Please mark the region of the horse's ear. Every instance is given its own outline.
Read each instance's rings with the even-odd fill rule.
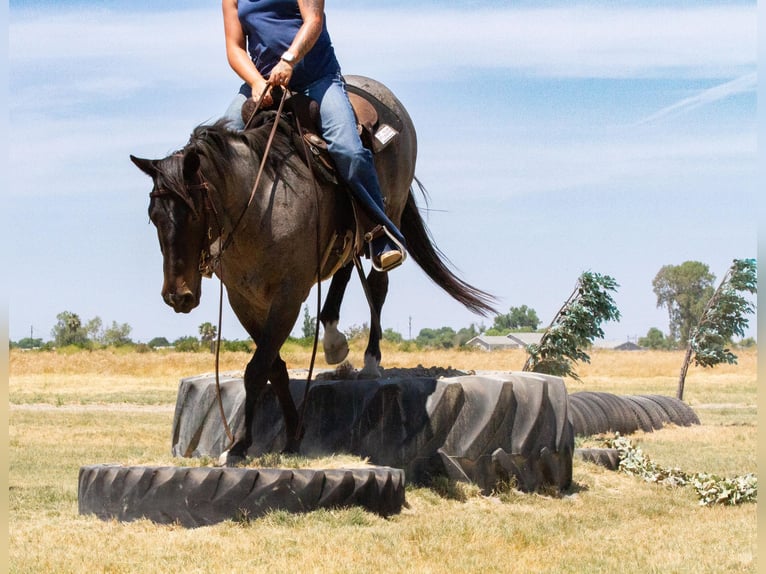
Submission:
[[[183,162],[183,174],[184,180],[189,181],[197,174],[200,166],[200,159],[198,153],[193,149],[188,149],[184,151]]]
[[[156,175],[157,171],[154,160],[140,158],[130,155],[131,160],[139,169],[152,178]]]

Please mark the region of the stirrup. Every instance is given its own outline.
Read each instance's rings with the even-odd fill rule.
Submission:
[[[382,225],[378,225],[371,231],[366,233],[364,237],[365,241],[370,245],[370,258],[373,269],[379,272],[388,272],[402,265],[407,258],[407,252],[401,242],[397,240],[386,227]],[[372,240],[385,234],[397,248],[401,254],[401,258],[396,262],[388,266],[382,266],[376,262],[377,256],[372,253]]]

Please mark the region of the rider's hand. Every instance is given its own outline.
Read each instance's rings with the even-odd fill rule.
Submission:
[[[251,86],[252,98],[258,105],[258,109],[263,109],[268,108],[273,105],[273,99],[271,93],[271,88],[268,82],[264,80],[255,81]],[[259,99],[263,93],[262,100],[259,105]],[[269,86],[267,90],[267,86]]]
[[[293,73],[293,69],[292,65],[283,60],[280,60],[271,71],[267,82],[272,86],[288,86]]]

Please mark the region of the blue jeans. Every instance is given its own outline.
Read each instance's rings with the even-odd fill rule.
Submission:
[[[328,145],[328,150],[336,166],[338,175],[349,187],[356,198],[360,200],[372,219],[383,225],[405,246],[405,241],[399,230],[386,215],[381,190],[371,151],[364,147],[357,132],[355,116],[347,95],[344,82],[339,74],[321,78],[304,89],[303,93],[319,103],[322,136]],[[233,129],[244,129],[244,123],[241,117],[241,109],[246,100],[244,95],[238,94],[224,116]]]

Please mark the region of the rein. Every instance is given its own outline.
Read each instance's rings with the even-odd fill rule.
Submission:
[[[272,145],[288,93],[285,88],[282,94],[273,126],[266,144],[257,176],[247,203],[216,255],[218,272],[220,281],[218,315],[218,324],[215,359],[215,378],[217,402],[226,435],[230,442],[226,450],[232,447],[235,440],[227,420],[223,404],[220,383],[220,352],[222,332],[223,290],[223,271],[219,260],[232,241],[235,232],[252,203],[263,173],[266,161]],[[301,138],[304,153],[314,191],[317,218],[316,233],[316,252],[317,267],[316,271],[317,287],[317,311],[313,346],[309,369],[294,440],[300,441],[308,403],[307,399],[313,375],[318,344],[321,302],[321,259],[319,209],[319,192],[315,175],[311,166],[310,152],[305,141]],[[214,213],[218,230],[218,238],[222,236],[222,229],[214,205],[205,192],[206,208]],[[254,110],[246,122],[245,129],[249,127],[269,86],[267,86],[262,93]],[[210,190],[201,173],[199,173],[200,182],[199,187],[206,192]],[[295,120],[298,133],[302,133],[300,122],[296,115]]]
[[[287,90],[283,90],[276,116],[263,153],[257,175],[248,200],[239,217],[232,228],[226,240],[222,245],[220,250],[219,257],[231,243],[235,232],[253,201],[266,164],[266,160],[270,151],[276,132],[278,128],[279,122],[287,96]],[[262,93],[254,110],[245,126],[245,130],[249,126],[259,107],[268,86]]]

